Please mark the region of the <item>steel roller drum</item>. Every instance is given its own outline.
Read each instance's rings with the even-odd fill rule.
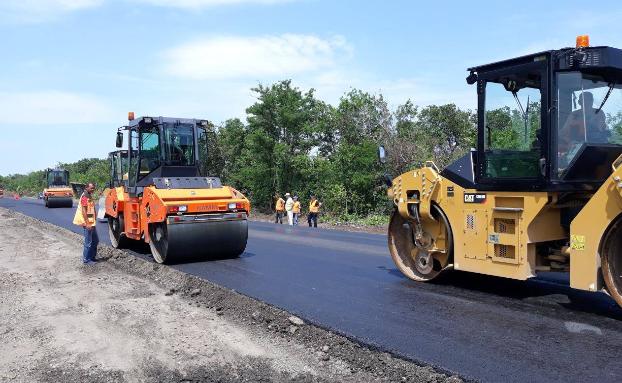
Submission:
[[[221,259],[237,257],[243,253],[246,247],[248,235],[248,224],[246,219],[206,222],[200,222],[169,224],[161,223],[150,228],[150,245],[152,253],[156,262],[169,264],[192,261],[199,261],[213,259]]]
[[[46,206],[50,208],[72,207],[73,207],[73,201],[72,197],[54,197],[52,198],[48,197]]]

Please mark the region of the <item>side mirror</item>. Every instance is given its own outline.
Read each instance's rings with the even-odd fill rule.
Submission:
[[[121,132],[117,132],[116,141],[116,147],[118,148],[122,148],[123,146],[123,133]]]
[[[471,71],[469,75],[468,77],[467,75],[466,81],[468,85],[471,85],[477,82],[478,78],[477,74],[475,72]]]
[[[391,178],[390,175],[385,173],[383,176],[383,180],[386,186],[390,188],[393,186],[393,183]]]
[[[378,151],[378,158],[380,162],[380,163],[385,164],[387,159],[386,156],[386,151],[384,147],[385,146],[379,146]]]

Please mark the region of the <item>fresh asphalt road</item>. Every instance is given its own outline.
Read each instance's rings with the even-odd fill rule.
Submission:
[[[622,374],[622,310],[605,294],[583,292],[570,289],[566,280],[551,274],[527,283],[460,272],[449,273],[438,282],[426,284],[409,281],[398,272],[388,254],[385,235],[356,233],[250,222],[247,251],[238,259],[202,262],[171,266],[187,273],[192,274],[294,313],[313,323],[374,347],[414,361],[431,364],[441,369],[471,379],[492,382],[620,382]],[[72,225],[73,209],[46,209],[39,200],[0,198],[0,205],[79,233],[81,229]],[[101,241],[109,243],[106,224],[99,224],[98,229]]]

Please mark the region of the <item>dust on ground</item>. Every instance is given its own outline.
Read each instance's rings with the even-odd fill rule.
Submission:
[[[326,331],[307,324],[295,317],[289,317],[265,304],[201,281],[204,292],[187,281],[183,273],[143,261],[109,248],[99,248],[105,259],[94,265],[81,265],[81,244],[73,237],[54,227],[10,211],[0,208],[0,359],[0,381],[23,382],[132,382],[155,381],[212,382],[310,382],[459,381],[428,367],[424,367],[355,345],[334,334],[325,335]],[[177,280],[177,288],[167,288],[162,284]],[[236,306],[235,320],[225,312]],[[219,307],[205,303],[215,298]]]

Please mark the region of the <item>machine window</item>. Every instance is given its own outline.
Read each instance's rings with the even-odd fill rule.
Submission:
[[[484,126],[485,154],[485,177],[492,178],[536,178],[539,174],[540,142],[539,135],[541,127],[541,77],[538,72],[532,73],[528,72],[489,80],[486,84]]]
[[[68,179],[66,171],[52,171],[48,173],[48,185],[51,186],[64,186],[68,185]]]
[[[557,74],[558,92],[557,96],[558,100],[558,141],[557,153],[558,176],[563,176],[569,166],[585,144],[622,144],[622,84],[618,81],[608,81],[601,76],[587,74],[579,72],[567,72]]]
[[[194,144],[194,124],[165,124],[164,130],[164,135],[165,161],[167,165],[178,166],[189,166],[195,164],[195,157],[194,153],[195,149]]]
[[[143,178],[154,170],[160,166],[160,148],[159,129],[155,127],[150,130],[145,130],[140,133],[141,157],[139,168],[139,179]]]

